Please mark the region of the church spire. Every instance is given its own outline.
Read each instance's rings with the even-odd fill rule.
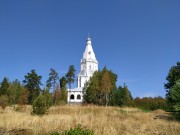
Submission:
[[[89,40],[91,42],[90,34],[88,32],[88,37],[86,41],[87,41],[87,45]]]
[[[91,39],[88,33],[88,37],[86,41],[86,48],[84,53],[83,54],[83,59],[90,60],[94,62],[98,63],[96,59],[95,54],[92,47]]]

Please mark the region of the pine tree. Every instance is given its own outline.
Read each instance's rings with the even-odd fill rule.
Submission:
[[[60,80],[60,90],[61,88],[60,93],[60,99],[61,103],[66,103],[67,101],[67,89],[66,85],[67,83],[66,78],[63,76]]]
[[[169,72],[166,78],[167,82],[168,83],[164,84],[164,86],[166,90],[167,94],[166,92],[166,99],[169,105],[169,107],[171,107],[175,104],[173,98],[172,100],[171,92],[170,92],[174,85],[175,85],[176,81],[178,81],[180,78],[180,62],[177,62],[177,65],[172,67],[171,68],[169,71]]]
[[[173,106],[175,110],[180,111],[180,80],[178,80],[178,82],[177,80],[175,84],[170,90],[170,94],[172,99],[174,103],[174,106]]]
[[[67,81],[65,77],[64,76],[62,77],[61,78],[59,82],[60,82],[60,87],[61,89],[66,88]]]
[[[69,68],[68,73],[66,75],[66,79],[69,86],[69,89],[71,89],[71,84],[74,83],[75,77],[75,71],[76,71],[73,65],[70,65]]]
[[[129,92],[127,85],[126,87],[125,83],[123,88],[121,87],[117,88],[120,90],[120,95],[122,103],[123,107],[124,106],[128,105],[128,102],[133,99],[132,98],[130,91]]]
[[[42,76],[39,76],[36,72],[35,70],[31,70],[31,71],[29,74],[28,72],[26,76],[25,74],[25,80],[23,80],[23,82],[25,86],[25,88],[27,88],[29,94],[28,97],[28,102],[31,103],[32,103],[35,98],[39,96],[41,90],[40,86],[43,84],[41,82]]]
[[[50,70],[49,77],[50,78],[46,81],[46,85],[50,90],[53,86],[53,90],[54,89],[58,82],[59,78],[58,74],[55,70],[51,68]]]
[[[10,84],[7,78],[5,76],[1,83],[0,88],[0,96],[3,95],[8,95],[8,89],[10,85]]]

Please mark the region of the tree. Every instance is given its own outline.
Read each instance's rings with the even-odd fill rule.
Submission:
[[[58,73],[53,69],[52,68],[50,69],[49,78],[46,82],[46,85],[50,90],[52,86],[53,88],[54,89],[56,85],[58,82],[57,82],[59,79]]]
[[[26,108],[25,107],[25,106],[28,102],[28,92],[26,88],[22,88],[21,93],[19,97],[17,102],[18,104],[18,109],[21,111]]]
[[[120,89],[121,91],[122,87],[120,85],[117,90],[117,88],[115,89],[113,89],[113,90],[110,95],[111,95],[110,100],[110,104],[113,106],[122,106],[121,92]]]
[[[109,99],[109,94],[111,90],[112,86],[111,81],[109,76],[109,72],[105,69],[103,71],[101,82],[101,89],[105,96],[105,101],[106,99],[105,103],[106,101],[106,107],[108,105]]]
[[[111,102],[110,100],[111,104],[111,105],[118,106],[127,106],[132,99],[133,99],[131,93],[128,89],[128,88],[124,83],[124,87],[120,86],[116,89],[112,91],[114,92],[111,93]]]
[[[157,97],[145,97],[141,98],[137,97],[131,102],[130,106],[133,107],[140,108],[144,110],[149,110],[153,111],[154,110],[161,109],[166,110],[167,108],[165,101],[165,99],[159,96]]]
[[[50,107],[50,106],[51,105],[47,104],[47,100],[45,95],[40,94],[34,101],[33,104],[33,113],[38,115],[42,115],[46,113],[47,113],[47,112]]]
[[[49,91],[49,88],[45,87],[47,88],[44,88],[42,95],[45,97],[46,101],[46,106],[50,106],[48,107],[52,106],[53,102],[52,101],[52,95]]]
[[[63,76],[60,80],[60,90],[61,88],[60,93],[60,99],[61,103],[66,103],[67,101],[67,89],[66,85],[67,83],[66,78]]]
[[[170,90],[170,94],[173,101],[175,103],[174,106],[173,106],[176,111],[180,111],[180,80],[178,80],[175,84]]]
[[[60,79],[59,83],[60,81],[60,87],[61,89],[66,88],[67,81],[65,77],[64,76]]]
[[[23,77],[25,77],[25,81],[24,79],[23,82],[29,93],[28,98],[28,102],[31,103],[32,103],[35,98],[39,96],[41,88],[40,89],[40,85],[42,85],[41,81],[42,77],[43,76],[39,76],[36,72],[35,70],[30,70],[32,71]]]
[[[56,85],[56,86],[52,94],[52,100],[54,105],[58,105],[59,98],[60,94],[60,89],[59,85]]]
[[[22,92],[24,88],[18,80],[17,79],[11,83],[10,84],[9,88],[8,89],[9,102],[12,104],[16,104],[18,102],[19,98],[20,97]]]
[[[75,77],[75,71],[76,71],[73,65],[70,65],[69,68],[68,73],[66,75],[66,79],[69,86],[69,89],[71,89],[71,84],[74,83]]]
[[[83,102],[86,103],[91,103],[99,105],[102,105],[103,103],[103,99],[104,97],[102,93],[101,92],[100,85],[101,71],[95,71],[93,75],[88,82],[85,83],[83,90]]]
[[[59,99],[58,104],[66,104],[67,102],[67,90],[65,89],[60,89],[59,94]]]
[[[169,72],[166,78],[167,82],[164,86],[166,90],[167,94],[166,92],[166,96],[167,102],[173,106],[174,105],[173,101],[174,101],[172,98],[170,90],[172,89],[176,82],[177,81],[180,79],[180,62],[177,62],[177,65],[172,67],[171,68],[169,71]]]
[[[122,103],[122,106],[127,106],[129,101],[133,99],[129,90],[128,91],[128,87],[124,84],[124,85],[123,89],[122,87],[118,87],[118,88],[120,91],[120,95]]]
[[[10,84],[7,78],[5,76],[1,83],[0,88],[0,96],[3,95],[8,95],[8,89],[10,85]]]
[[[102,71],[98,71],[94,72],[93,76],[90,79],[85,85],[83,89],[83,102],[86,103],[91,103],[99,105],[108,105],[111,100],[111,94],[114,89],[116,89],[116,85],[117,75],[110,70],[107,70],[105,66]]]
[[[0,97],[0,106],[4,111],[7,105],[8,105],[9,99],[7,95],[3,95],[1,96]]]

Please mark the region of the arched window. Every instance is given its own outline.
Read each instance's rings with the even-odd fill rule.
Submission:
[[[80,101],[81,97],[78,93],[77,98],[78,99],[79,99]]]
[[[74,95],[72,94],[70,97],[70,99],[74,99]]]
[[[91,65],[89,65],[89,69],[91,70]]]

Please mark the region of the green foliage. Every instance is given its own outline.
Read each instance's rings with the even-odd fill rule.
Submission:
[[[41,81],[42,77],[43,76],[39,76],[36,72],[35,70],[30,70],[32,71],[23,77],[25,77],[25,81],[24,79],[23,82],[29,93],[28,98],[28,102],[31,103],[32,103],[35,98],[39,96],[41,88],[40,89],[40,85],[42,85]]]
[[[129,91],[127,86],[125,84],[124,87],[119,86],[118,89],[114,90],[113,91],[111,94],[111,102],[110,100],[111,105],[118,106],[128,106],[130,101],[133,99],[130,91]]]
[[[63,130],[62,135],[94,135],[94,131],[93,130],[87,129],[82,128],[80,124],[79,124],[74,128],[72,130],[72,128],[69,130],[64,131]]]
[[[54,106],[55,105],[63,105],[67,103],[67,92],[66,88],[64,88],[60,89],[59,85],[57,85],[53,92],[52,98]]]
[[[10,84],[9,89],[8,87],[8,92],[9,100],[10,104],[17,104],[19,99],[22,94],[23,90],[25,89],[24,86],[22,86],[20,82],[16,79],[16,80],[11,83]]]
[[[17,104],[18,102],[18,108],[15,108],[21,111],[23,111],[25,108],[26,103],[27,105],[28,99],[28,93],[27,89],[23,88],[23,89],[20,96],[19,97]]]
[[[167,106],[164,98],[160,97],[153,97],[155,98],[150,97],[138,98],[138,97],[136,98],[130,102],[129,103],[128,105],[132,107],[136,107],[141,109],[143,110],[147,110],[145,111],[149,110],[151,111],[159,109],[167,110]]]
[[[65,89],[61,89],[60,92],[60,97],[59,95],[60,100],[60,104],[66,104],[67,100],[67,90]]]
[[[7,78],[5,76],[0,85],[0,96],[3,95],[7,95],[8,93],[8,89],[10,84]]]
[[[58,135],[60,134],[56,131],[51,133],[49,134],[51,135]]]
[[[50,93],[48,88],[45,88],[43,91],[43,96],[45,97],[46,105],[48,108],[52,106],[53,102],[52,99],[52,95]]]
[[[60,97],[60,90],[59,85],[57,85],[53,92],[52,98],[54,106],[55,105],[59,105]]]
[[[173,106],[176,111],[180,111],[180,80],[178,80],[175,84],[170,90],[170,94],[172,99],[175,104],[174,106]]]
[[[127,86],[124,85],[124,88],[121,88],[119,87],[121,97],[122,103],[123,106],[127,106],[130,100],[132,100],[132,97],[130,92],[127,87]]]
[[[113,72],[106,69],[106,66],[102,71],[98,71],[94,72],[93,76],[90,79],[85,85],[83,89],[83,97],[84,103],[91,103],[99,105],[105,105],[109,104],[110,99],[112,91],[116,88],[116,85],[117,75],[113,73]]]
[[[112,91],[110,95],[111,95],[110,98],[110,105],[115,106],[122,106],[121,92],[120,89],[121,86],[119,86],[118,90],[117,88]]]
[[[66,104],[67,102],[67,87],[66,86],[67,82],[65,77],[63,76],[60,80],[60,97],[59,95],[60,100],[60,104]]]
[[[171,68],[169,72],[167,78],[166,76],[167,83],[164,85],[167,92],[166,97],[167,101],[171,107],[172,106],[173,106],[177,103],[174,103],[174,101],[171,95],[170,89],[171,90],[172,89],[176,82],[176,81],[180,80],[180,62],[177,62],[177,65],[172,67]]]
[[[104,95],[105,95],[105,99],[106,105],[106,107],[109,102],[109,94],[112,89],[112,86],[110,76],[108,71],[105,67],[102,73],[102,78],[100,84],[101,90]]]
[[[69,89],[71,89],[71,84],[74,83],[75,77],[75,71],[76,71],[74,67],[74,65],[70,65],[69,68],[68,73],[66,75],[66,79],[69,86]]]
[[[50,69],[49,78],[46,82],[46,86],[49,88],[53,87],[53,89],[54,89],[58,82],[57,82],[59,79],[58,73],[53,69],[52,68]]]
[[[67,81],[65,77],[64,76],[60,79],[59,83],[60,81],[60,88],[62,89],[66,89],[66,87]]]
[[[47,113],[48,110],[51,105],[51,101],[50,103],[49,98],[47,95],[49,94],[42,94],[44,95],[40,95],[34,100],[33,105],[33,113],[38,115],[42,115],[46,113]]]
[[[5,109],[8,104],[9,99],[7,95],[4,95],[0,96],[0,105],[3,110]]]

